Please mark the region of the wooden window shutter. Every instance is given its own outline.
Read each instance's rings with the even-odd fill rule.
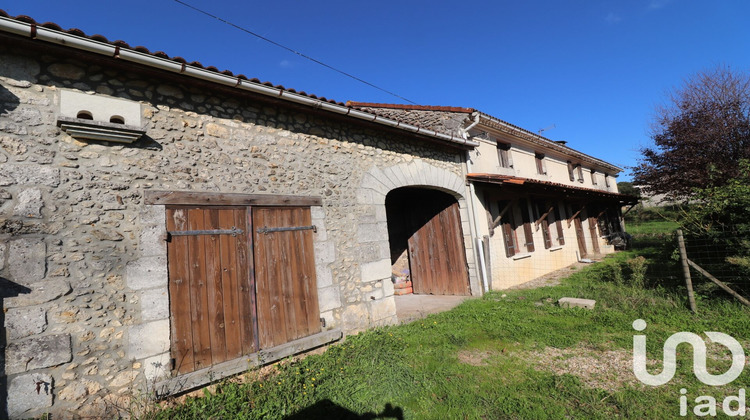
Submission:
[[[610,180],[608,174],[604,174],[605,185],[608,189],[610,186]]]
[[[535,156],[537,171],[538,174],[542,174],[543,175],[547,173],[546,170],[546,166],[544,160],[545,155],[544,154],[536,153]]]
[[[591,177],[592,185],[597,185],[596,172],[596,171],[592,169],[590,173],[591,173]]]
[[[505,168],[509,168],[513,166],[512,159],[510,151],[510,145],[503,143],[498,142],[497,145],[498,160],[499,166]]]
[[[578,178],[578,182],[582,183],[584,182],[583,173],[583,169],[581,164],[578,164],[577,166]]]
[[[515,226],[512,208],[509,208],[501,217],[501,229],[503,236],[503,242],[507,257],[511,257],[517,254],[518,252],[517,242],[515,232]],[[510,204],[508,201],[498,201],[498,209],[503,209]]]
[[[575,181],[574,168],[573,162],[569,161],[567,163],[570,181]]]
[[[535,248],[534,246],[533,233],[530,217],[529,210],[528,201],[524,199],[519,201],[519,205],[521,212],[522,217],[524,234],[525,238],[525,245],[527,252],[534,252]]]

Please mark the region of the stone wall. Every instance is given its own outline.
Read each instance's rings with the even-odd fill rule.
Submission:
[[[167,190],[307,195],[323,197],[323,207],[314,207],[316,267],[321,311],[329,326],[351,331],[396,321],[389,267],[381,267],[389,256],[382,200],[390,187],[424,185],[450,191],[462,204],[462,221],[468,225],[461,168],[463,152],[311,114],[262,103],[248,97],[223,95],[172,77],[171,82],[125,69],[118,70],[61,56],[52,50],[38,53],[0,44],[0,279],[4,293],[6,354],[5,369],[10,417],[33,416],[47,411],[97,415],[127,406],[127,398],[146,391],[148,381],[159,377],[168,361],[169,317],[163,207],[145,205],[143,195],[149,189]],[[146,136],[131,145],[76,141],[56,127],[60,93],[64,89],[139,102]],[[372,181],[367,174],[385,177]]]

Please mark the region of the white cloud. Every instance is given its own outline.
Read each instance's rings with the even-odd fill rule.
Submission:
[[[648,9],[651,10],[661,9],[671,2],[671,0],[650,0],[649,2]]]
[[[622,19],[619,15],[613,12],[609,12],[607,16],[605,17],[605,21],[609,24],[614,24],[619,23]]]

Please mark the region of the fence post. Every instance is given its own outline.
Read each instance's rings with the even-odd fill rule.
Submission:
[[[678,229],[677,232],[678,243],[686,286],[687,287],[690,306],[692,312],[696,314],[697,309],[694,296],[690,272],[686,250],[682,229]]]

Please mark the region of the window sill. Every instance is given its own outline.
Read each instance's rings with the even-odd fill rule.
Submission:
[[[531,257],[532,255],[532,253],[525,253],[523,254],[518,254],[513,256],[512,259],[515,260],[519,260]]]
[[[559,246],[549,248],[550,253],[551,252],[556,251],[563,249],[563,246],[561,245]]]

